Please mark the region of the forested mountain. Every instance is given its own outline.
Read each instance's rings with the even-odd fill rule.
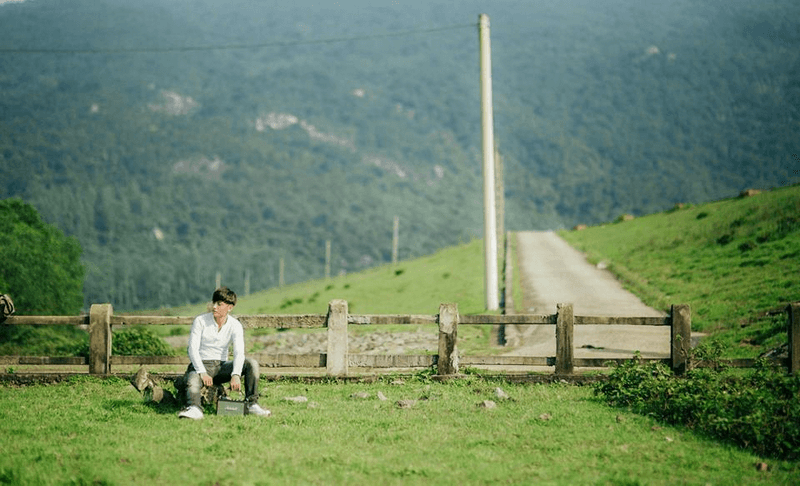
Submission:
[[[17,196],[36,207],[44,219],[80,241],[86,266],[85,303],[112,302],[120,310],[179,304],[208,298],[218,271],[224,283],[242,293],[247,273],[252,291],[278,284],[278,259],[285,258],[287,283],[324,275],[325,240],[332,241],[332,273],[356,270],[390,260],[393,216],[400,217],[400,258],[410,258],[483,234],[477,20],[481,12],[491,17],[495,136],[504,171],[506,229],[544,229],[610,220],[622,213],[642,214],[666,209],[678,202],[700,202],[731,196],[748,187],[771,187],[800,181],[800,4],[791,0],[662,0],[582,0],[555,2],[521,0],[291,1],[228,0],[30,0],[0,3],[0,198]]]

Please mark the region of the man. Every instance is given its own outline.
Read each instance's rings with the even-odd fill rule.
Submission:
[[[240,391],[242,386],[242,376],[244,376],[246,414],[268,417],[271,411],[260,408],[257,402],[258,398],[259,365],[257,361],[251,358],[245,358],[244,334],[242,325],[239,320],[229,314],[235,305],[237,298],[235,293],[226,287],[222,287],[215,290],[212,297],[213,311],[195,317],[191,328],[187,350],[191,363],[188,367],[184,377],[188,406],[177,414],[181,418],[202,419],[201,390],[203,385],[208,386],[230,382],[232,391]],[[233,361],[228,360],[228,353],[231,343],[233,347]]]

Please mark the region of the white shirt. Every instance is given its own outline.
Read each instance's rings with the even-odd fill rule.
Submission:
[[[187,352],[195,370],[199,373],[205,373],[206,369],[203,364],[202,360],[214,360],[227,361],[230,345],[233,344],[233,375],[241,375],[245,358],[243,325],[235,317],[228,315],[225,324],[219,329],[212,312],[196,316],[192,324],[188,342]]]

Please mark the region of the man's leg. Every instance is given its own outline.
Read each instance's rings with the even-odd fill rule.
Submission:
[[[248,403],[252,404],[256,404],[259,398],[258,385],[260,377],[260,369],[257,360],[250,358],[246,358],[243,368],[243,376],[245,391],[245,398]]]
[[[178,418],[198,419],[202,419],[203,415],[201,403],[201,389],[203,384],[200,375],[195,371],[194,367],[190,363],[184,376],[184,380],[187,406],[178,413]]]
[[[194,369],[193,365],[190,364],[184,376],[184,381],[186,385],[186,398],[187,406],[195,406],[201,409],[201,389],[203,385],[201,377]]]
[[[258,381],[260,376],[259,363],[254,359],[250,358],[246,358],[243,366],[242,375],[242,391],[245,396],[245,400],[249,403],[256,403],[258,399]],[[228,383],[231,379],[233,368],[233,361],[227,361],[221,364],[219,371],[214,378],[214,384]]]
[[[204,385],[199,373],[196,372],[192,364],[190,363],[184,376],[184,381],[186,385],[186,396],[187,406],[196,406],[202,409],[201,396],[201,390]],[[220,368],[219,362],[209,361],[204,361],[204,365],[207,373],[214,378],[215,385]],[[230,375],[228,375],[228,380],[230,379]]]

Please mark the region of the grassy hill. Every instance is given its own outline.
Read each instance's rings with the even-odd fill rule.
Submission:
[[[753,357],[786,342],[786,304],[800,299],[800,283],[796,278],[800,256],[800,185],[761,192],[753,196],[728,199],[705,204],[677,206],[669,211],[592,227],[579,231],[562,231],[560,235],[595,263],[604,262],[629,289],[654,308],[666,309],[673,303],[688,303],[692,309],[692,324],[695,331],[707,333],[724,344],[728,357]],[[445,249],[430,256],[326,280],[321,279],[268,290],[242,297],[236,311],[241,314],[276,313],[325,313],[330,299],[347,299],[352,313],[387,313],[434,314],[441,302],[457,302],[462,314],[484,313],[482,241],[476,241]],[[191,315],[204,311],[206,303],[165,310],[171,315]]]
[[[441,303],[457,302],[461,314],[482,313],[484,308],[483,277],[483,244],[479,239],[472,242],[441,250],[429,256],[380,267],[327,279],[318,279],[257,292],[247,296],[241,296],[235,310],[236,314],[323,314],[327,312],[327,303],[334,299],[347,299],[351,313],[402,314],[436,314]],[[202,303],[159,311],[171,315],[193,315],[205,311],[207,303]]]
[[[752,357],[786,342],[786,304],[800,299],[800,283],[797,278],[800,258],[800,185],[758,193],[752,196],[728,199],[701,205],[677,206],[672,210],[626,221],[595,226],[581,231],[562,231],[561,235],[572,245],[585,252],[592,262],[605,262],[610,270],[617,274],[627,287],[652,307],[665,308],[674,303],[688,303],[692,307],[692,329],[710,333],[724,344],[730,357]]]

